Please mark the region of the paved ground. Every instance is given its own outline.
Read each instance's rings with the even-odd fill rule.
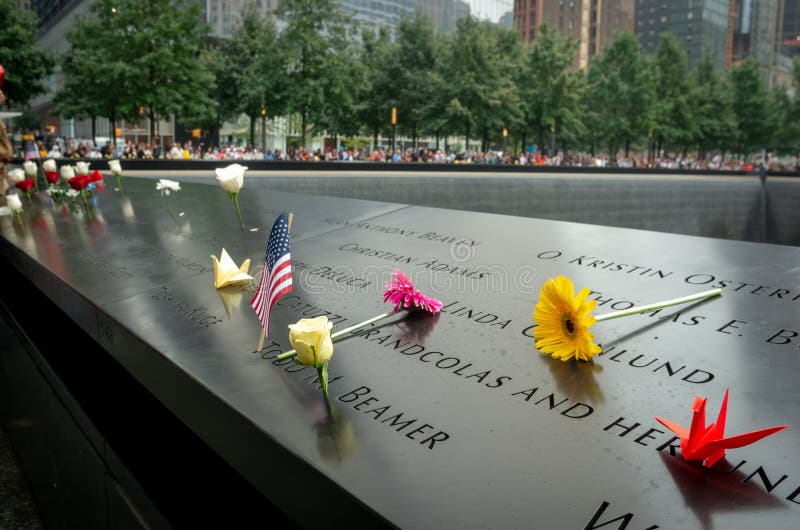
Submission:
[[[0,430],[0,530],[36,530],[44,528],[30,494],[26,483],[5,433],[1,428]]]

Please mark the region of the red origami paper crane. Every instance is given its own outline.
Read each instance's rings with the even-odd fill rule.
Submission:
[[[788,427],[788,425],[777,426],[763,429],[726,438],[724,436],[729,389],[726,389],[725,395],[720,410],[717,421],[706,427],[705,410],[707,398],[696,397],[692,406],[693,416],[691,426],[688,431],[683,427],[669,420],[657,417],[655,419],[680,437],[680,444],[682,455],[685,460],[702,460],[704,466],[711,467],[725,455],[725,449],[739,448],[753,443],[772,434]]]

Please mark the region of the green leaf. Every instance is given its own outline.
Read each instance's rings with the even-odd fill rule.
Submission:
[[[0,60],[6,72],[3,90],[6,95],[9,107],[22,107],[32,98],[46,92],[44,81],[53,71],[55,63],[52,51],[36,47],[36,40],[38,32],[35,12],[20,9],[15,0],[0,0]]]

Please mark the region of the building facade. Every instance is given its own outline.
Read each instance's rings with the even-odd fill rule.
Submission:
[[[728,60],[728,64],[735,64],[742,61],[748,57],[754,58],[758,64],[762,74],[769,86],[775,85],[778,78],[778,59],[781,49],[784,0],[735,0],[734,20],[732,49]]]
[[[781,54],[786,57],[792,57],[796,55],[800,55],[800,0],[785,0],[783,10],[781,38]]]
[[[244,9],[245,5],[253,3],[262,15],[274,11],[277,7],[279,0],[205,0],[205,12],[206,22],[211,26],[211,34],[217,37],[230,37],[238,21],[240,14]]]
[[[454,30],[457,19],[470,14],[469,4],[461,0],[335,0],[343,13],[352,20],[366,27],[374,27],[385,26],[393,30],[403,18],[411,18],[417,6],[429,17],[438,31],[449,32]],[[206,21],[211,27],[211,34],[217,37],[230,37],[246,4],[254,4],[261,14],[273,12],[278,8],[279,0],[205,0]]]
[[[654,54],[659,46],[661,33],[668,32],[676,36],[688,55],[690,68],[696,65],[705,53],[709,53],[715,60],[720,71],[749,57],[753,57],[757,62],[766,82],[770,85],[775,84],[781,46],[780,37],[784,20],[784,0],[669,0],[636,0],[636,33],[645,52]]]
[[[530,42],[535,39],[541,26],[545,24],[579,42],[576,54],[575,65],[580,68],[585,68],[593,58],[600,53],[618,31],[633,30],[635,14],[635,0],[514,0],[514,26],[518,31],[523,41]]]
[[[707,51],[715,58],[720,69],[724,68],[729,53],[730,0],[672,0],[668,2],[663,0],[637,0],[635,29],[643,50],[647,53],[654,54],[659,46],[661,33],[668,32],[676,36],[688,54],[690,67],[694,66]]]

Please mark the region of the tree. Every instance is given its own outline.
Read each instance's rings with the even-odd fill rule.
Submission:
[[[135,75],[127,61],[121,60],[124,54],[113,34],[104,30],[100,24],[97,16],[79,17],[75,24],[68,32],[66,38],[71,48],[59,58],[64,84],[54,97],[54,110],[62,115],[79,119],[90,118],[92,139],[96,138],[96,118],[102,116],[109,118],[112,138],[116,127],[117,119],[135,119],[136,109],[130,102],[132,95],[126,80]],[[87,39],[85,35],[93,35],[92,39]]]
[[[589,88],[587,99],[591,113],[595,116],[589,119],[598,128],[594,131],[606,140],[610,154],[615,160],[617,150],[624,146],[626,157],[632,143],[648,135],[653,122],[654,94],[654,76],[652,70],[652,65],[640,51],[638,39],[631,32],[620,32],[595,60],[590,64],[587,77]]]
[[[483,150],[487,149],[491,131],[498,137],[502,128],[518,122],[521,117],[521,107],[519,95],[513,76],[519,57],[519,38],[515,32],[506,30],[486,21],[480,21],[473,17],[464,17],[458,20],[456,32],[443,43],[437,64],[439,111],[443,119],[440,124],[452,129],[464,131],[466,146],[469,150],[469,139],[472,132],[477,130],[482,134]]]
[[[353,33],[356,29],[346,26],[342,28],[346,37],[333,39],[331,52],[324,66],[332,73],[324,77],[321,84],[325,102],[316,114],[315,123],[315,129],[326,131],[334,136],[338,143],[338,137],[343,134],[348,135],[358,134],[361,126],[358,120],[358,110],[359,106],[358,97],[359,89],[363,86],[366,73],[366,66],[357,61],[356,40],[355,35],[347,35],[352,28]]]
[[[768,140],[770,125],[767,121],[768,95],[759,71],[757,62],[749,56],[744,62],[729,69],[729,75],[733,96],[733,108],[737,125],[737,149],[740,154],[747,154],[753,150],[765,147]]]
[[[282,48],[287,60],[286,80],[287,86],[287,106],[289,111],[297,113],[301,116],[301,141],[305,146],[309,120],[313,123],[323,120],[323,107],[337,103],[329,97],[329,89],[343,80],[333,78],[341,76],[345,73],[336,68],[335,50],[344,48],[343,41],[346,37],[343,17],[333,0],[282,0],[277,11],[285,26],[281,36]]]
[[[35,43],[37,31],[35,14],[18,8],[15,0],[0,0],[0,45],[0,59],[6,72],[3,89],[9,106],[24,106],[32,98],[46,92],[44,79],[52,73],[55,63],[52,53],[48,50],[36,48]]]
[[[417,7],[412,18],[403,18],[397,28],[397,37],[387,64],[388,76],[391,80],[389,98],[398,109],[398,125],[406,134],[411,136],[414,148],[425,116],[425,106],[430,96],[431,79],[435,64],[435,35],[433,23],[430,18]]]
[[[736,119],[733,113],[733,102],[731,90],[727,80],[720,77],[715,70],[715,60],[713,56],[706,53],[690,74],[688,85],[690,111],[694,117],[695,126],[693,139],[702,158],[709,149],[718,148],[724,149],[731,145],[735,138],[736,124]]]
[[[393,58],[389,29],[382,25],[376,34],[371,28],[367,28],[362,31],[362,44],[359,54],[359,63],[365,66],[365,70],[361,85],[358,89],[357,104],[356,112],[358,121],[366,127],[373,137],[373,149],[377,148],[378,136],[381,131],[387,131],[390,118],[390,110],[393,104],[387,96],[393,88],[393,81],[391,74],[390,63]]]
[[[209,95],[213,89],[214,80],[200,56],[203,49],[208,28],[201,20],[199,3],[174,0],[98,0],[92,7],[92,13],[103,32],[107,32],[113,39],[100,39],[99,44],[112,40],[113,44],[98,51],[106,62],[124,62],[129,66],[124,71],[118,88],[123,90],[121,105],[127,111],[141,107],[150,119],[152,137],[156,136],[156,117],[174,115],[197,117],[214,114],[214,104]]]
[[[685,150],[690,142],[696,135],[695,131],[696,123],[689,108],[688,95],[688,58],[687,54],[673,34],[665,32],[660,35],[660,43],[655,58],[654,63],[657,80],[655,92],[656,98],[655,102],[653,128],[653,139],[657,144],[660,152],[662,145],[676,149],[681,148]]]
[[[552,30],[546,25],[542,25],[537,37],[527,51],[521,76],[517,80],[522,97],[524,113],[523,125],[526,130],[532,129],[540,146],[544,145],[544,136],[549,131],[551,138],[551,150],[555,148],[556,133],[567,129],[578,135],[582,130],[580,103],[584,87],[583,73],[571,69],[577,44],[578,43]],[[522,142],[524,147],[526,135],[523,134]]]
[[[782,151],[796,153],[800,146],[800,57],[794,57],[793,62],[793,76],[792,89],[793,97],[791,97],[786,87],[778,86],[770,92],[770,105],[771,113],[770,120],[775,126],[772,141],[774,146]]]
[[[220,47],[223,61],[217,73],[222,77],[219,81],[233,84],[237,111],[246,114],[250,120],[250,144],[255,145],[255,124],[263,109],[274,115],[285,111],[285,90],[283,78],[284,64],[284,57],[280,50],[277,29],[271,16],[262,16],[253,3],[246,5],[233,31],[234,37],[223,42]],[[230,72],[230,79],[223,79]]]
[[[220,41],[212,40],[209,45],[201,51],[198,59],[209,73],[213,81],[207,88],[207,92],[212,103],[209,107],[200,109],[200,113],[196,115],[183,114],[180,121],[185,125],[191,124],[204,130],[211,131],[218,131],[226,121],[231,121],[239,115],[240,104],[238,87],[236,83],[236,72],[229,61],[229,55],[225,53],[227,40]]]

